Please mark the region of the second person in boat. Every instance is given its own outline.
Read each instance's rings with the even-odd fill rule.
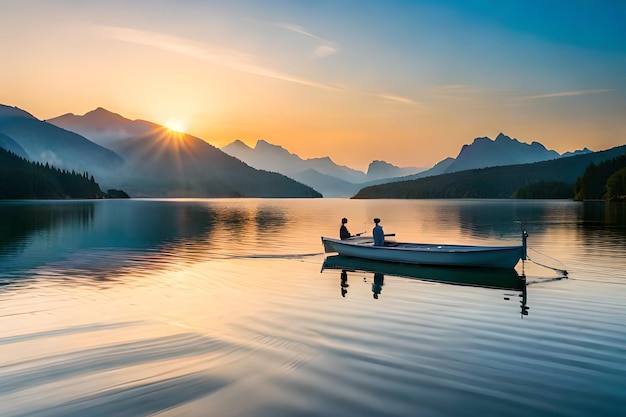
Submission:
[[[341,221],[340,234],[340,239],[343,240],[350,238],[352,236],[348,230],[346,226],[346,224],[348,221],[348,219],[344,217]]]
[[[374,218],[373,220],[375,224],[375,228],[374,226],[373,231],[374,246],[383,246],[384,244],[384,232],[382,226],[379,224],[381,220],[378,218]]]

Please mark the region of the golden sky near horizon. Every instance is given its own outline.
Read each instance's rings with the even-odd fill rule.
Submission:
[[[497,2],[430,1],[340,2],[239,1],[226,2],[164,1],[34,1],[0,0],[0,52],[4,58],[0,70],[0,103],[21,108],[44,120],[66,113],[83,114],[100,106],[131,119],[143,119],[166,125],[176,125],[218,147],[239,139],[252,146],[261,138],[306,158],[329,156],[337,163],[364,170],[374,158],[402,166],[429,167],[448,156],[456,157],[462,145],[484,135],[494,139],[500,131],[523,142],[537,141],[561,153],[587,147],[597,151],[626,143],[626,28],[626,6],[609,1],[591,4],[572,2],[565,10],[561,2],[532,2],[504,7]]]

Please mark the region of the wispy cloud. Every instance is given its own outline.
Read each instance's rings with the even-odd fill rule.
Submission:
[[[335,47],[327,45],[323,45],[316,48],[314,53],[316,57],[322,58],[336,54],[338,50]]]
[[[345,91],[344,89],[271,69],[257,64],[253,55],[243,53],[232,49],[218,48],[202,43],[159,33],[129,28],[112,26],[100,26],[99,28],[108,38],[130,43],[147,46],[166,51],[190,57],[237,71],[323,89],[338,91]]]
[[[616,91],[612,89],[592,89],[590,90],[584,90],[572,91],[553,93],[542,94],[536,95],[522,96],[521,99],[539,99],[554,98],[575,96],[606,93]]]
[[[155,32],[123,27],[111,26],[99,26],[98,28],[106,37],[120,41],[149,47],[193,58],[236,71],[326,90],[356,94],[363,94],[380,99],[412,106],[424,107],[422,104],[410,98],[394,94],[384,93],[361,92],[351,89],[318,82],[305,78],[271,69],[256,63],[255,56],[231,49],[214,47],[204,43]],[[292,30],[317,39],[322,39],[297,27],[293,27]],[[332,53],[330,49],[317,51],[320,55]]]
[[[391,101],[404,104],[417,106],[421,106],[422,104],[410,98],[392,94],[382,93],[377,93],[379,94],[374,94],[375,96],[384,100]]]
[[[297,25],[289,24],[285,23],[281,23],[276,25],[287,30],[293,31],[294,32],[315,39],[324,43],[329,43],[328,41],[322,38],[307,31],[302,27]]]
[[[276,25],[282,28],[302,35],[313,39],[317,41],[323,43],[317,47],[314,52],[315,56],[322,58],[333,55],[338,53],[339,49],[335,43],[320,37],[304,29],[303,27],[291,24],[282,23]]]

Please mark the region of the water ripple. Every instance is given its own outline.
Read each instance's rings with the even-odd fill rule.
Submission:
[[[100,392],[78,399],[43,409],[35,409],[22,414],[15,414],[15,417],[64,417],[74,415],[78,416],[105,417],[113,416],[124,417],[139,417],[153,415],[155,412],[175,407],[198,398],[208,395],[227,386],[229,382],[221,378],[212,377],[204,373],[197,373],[180,376],[143,384],[131,385]]]
[[[212,339],[196,334],[188,333],[136,341],[115,345],[99,347],[17,362],[0,367],[0,392],[6,394],[35,386],[84,374],[134,366],[139,364],[177,358],[181,358],[219,351],[230,346],[222,340]]]

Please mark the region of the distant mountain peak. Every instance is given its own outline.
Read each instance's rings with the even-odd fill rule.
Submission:
[[[147,134],[151,131],[156,129],[161,126],[148,122],[128,119],[118,114],[105,109],[101,106],[80,116],[69,113],[64,115],[47,120],[50,123],[62,128],[79,134],[103,146],[108,147],[115,141],[128,138]]]
[[[323,157],[319,157],[306,159],[309,161],[314,161],[325,162],[334,163],[330,157],[329,156],[325,156]]]
[[[96,118],[100,120],[119,120],[130,121],[130,120],[118,114],[105,109],[102,107],[97,107],[97,108],[86,113],[82,116],[87,119]]]
[[[229,147],[243,149],[252,150],[252,148],[246,144],[241,140],[239,139],[234,140],[231,144],[227,145]]]
[[[475,139],[471,144],[463,146],[455,161],[447,168],[446,172],[452,172],[486,167],[536,162],[556,158],[560,156],[556,151],[547,150],[544,145],[536,141],[529,144],[510,137],[500,132],[494,141],[486,137],[480,137]]]
[[[493,140],[488,137],[484,136],[486,137],[478,137],[474,139],[473,143],[489,142],[493,142]],[[462,146],[471,146],[468,144],[466,144]],[[499,135],[498,137],[500,137]]]
[[[541,149],[547,151],[547,148],[541,143],[536,141],[532,141],[534,142],[531,142],[531,147],[533,147]]]
[[[119,114],[115,113],[104,108],[99,106],[99,107],[84,114],[97,113],[103,113],[115,115],[120,116]]]
[[[17,107],[13,106],[9,106],[0,104],[0,117],[22,117],[34,119],[39,120],[31,114]]]
[[[594,152],[592,151],[586,147],[585,147],[581,150],[577,150],[569,152],[566,152],[561,155],[563,157],[567,157],[572,156],[586,154]]]
[[[373,160],[368,167],[367,174],[366,174],[369,180],[373,180],[389,178],[402,177],[409,175],[413,175],[423,171],[425,169],[416,167],[402,168],[394,165],[388,162],[381,160]]]
[[[269,142],[263,139],[258,139],[254,149],[261,148],[261,149],[266,148],[277,149],[287,151],[286,149],[281,146],[272,144]]]
[[[398,167],[392,164],[382,160],[374,160],[368,165],[367,175],[371,175],[376,171],[382,169],[391,169],[398,168]]]

